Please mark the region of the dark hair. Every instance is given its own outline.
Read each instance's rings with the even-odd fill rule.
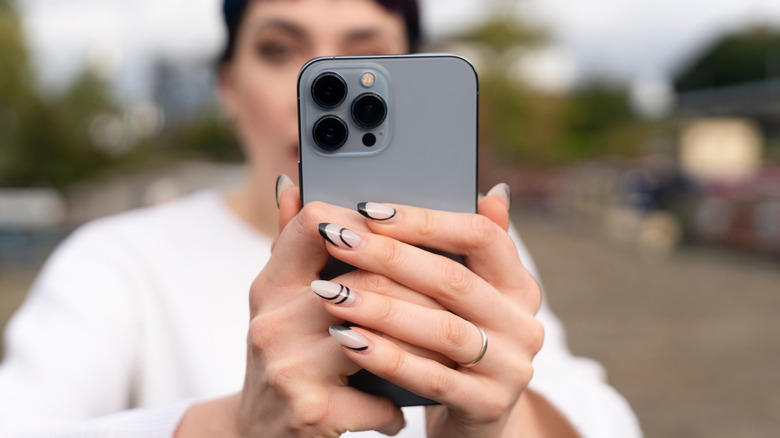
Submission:
[[[389,11],[398,14],[404,18],[410,52],[416,52],[421,36],[419,10],[417,0],[372,0]],[[227,39],[222,52],[219,58],[219,63],[223,64],[232,60],[235,50],[239,27],[243,19],[247,4],[253,0],[224,0],[223,5],[223,16],[227,32]]]

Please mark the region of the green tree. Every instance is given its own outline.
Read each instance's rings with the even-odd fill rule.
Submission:
[[[37,89],[16,8],[12,0],[0,0],[0,117],[0,184],[18,186],[42,185],[65,189],[76,182],[93,177],[111,168],[117,162],[113,157],[93,146],[89,133],[90,122],[98,115],[117,111],[106,82],[95,70],[85,69],[61,94],[45,96]]]
[[[20,144],[20,124],[25,114],[34,103],[34,97],[31,91],[30,70],[27,53],[15,6],[10,0],[0,0],[0,59],[0,175],[3,175],[12,164],[14,154],[18,151]]]
[[[480,70],[480,146],[494,151],[499,157],[493,159],[494,163],[512,162],[523,165],[551,165],[575,160],[596,158],[605,154],[631,154],[641,142],[641,127],[632,114],[625,87],[618,83],[602,80],[593,80],[580,85],[570,94],[555,94],[533,89],[510,74],[524,53],[546,45],[550,38],[545,30],[525,21],[515,13],[512,2],[494,2],[492,14],[486,22],[454,38],[455,43],[466,44],[480,52],[480,59],[487,60]]]

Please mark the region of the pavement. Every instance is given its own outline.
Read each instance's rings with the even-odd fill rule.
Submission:
[[[517,208],[513,219],[539,267],[548,302],[567,328],[570,346],[575,354],[595,358],[606,367],[610,383],[625,396],[637,414],[647,437],[713,438],[740,437],[776,437],[780,428],[780,260],[776,257],[752,254],[714,247],[686,246],[664,259],[649,262],[633,247],[610,242],[600,228],[594,224],[542,213],[524,213]],[[21,302],[38,266],[0,266],[0,327]]]
[[[575,354],[595,358],[606,367],[610,383],[627,398],[637,414],[647,437],[715,438],[738,437],[776,437],[780,428],[780,261],[777,257],[697,245],[684,246],[665,259],[649,262],[634,247],[610,243],[601,227],[575,220],[535,213],[513,215],[515,223],[538,265],[549,303],[566,327],[571,349]]]

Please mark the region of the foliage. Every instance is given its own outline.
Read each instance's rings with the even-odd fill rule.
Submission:
[[[12,0],[0,0],[0,114],[0,186],[46,186],[64,190],[79,182],[96,179],[113,172],[186,157],[194,157],[225,161],[241,160],[241,151],[229,129],[214,112],[191,117],[171,127],[160,135],[157,131],[150,136],[137,137],[127,125],[127,116],[112,98],[108,82],[95,70],[87,67],[59,94],[46,94],[37,89],[16,10]],[[100,119],[114,122],[107,146],[96,139],[95,125]]]
[[[688,91],[700,89],[713,88],[767,80],[774,78],[780,78],[780,32],[774,32],[764,28],[757,28],[749,31],[728,35],[718,40],[710,47],[706,49],[685,69],[679,74],[675,82],[675,86],[678,91]]]
[[[483,53],[481,57],[491,62],[480,71],[480,134],[482,147],[491,147],[501,156],[516,164],[529,165],[550,165],[585,159],[591,159],[608,154],[632,154],[641,143],[645,127],[633,117],[625,87],[612,81],[598,79],[583,83],[570,93],[554,94],[538,91],[512,77],[508,73],[523,53],[546,44],[548,38],[544,30],[527,23],[509,13],[497,9],[491,19],[479,26],[455,38],[456,42],[469,44]]]

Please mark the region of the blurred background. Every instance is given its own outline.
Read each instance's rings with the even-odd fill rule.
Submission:
[[[780,3],[775,0],[587,0],[421,0],[428,39],[426,50],[459,53],[474,62],[480,77],[481,188],[505,180],[512,188],[514,221],[539,264],[549,303],[567,326],[572,351],[602,361],[612,384],[631,402],[648,437],[771,437],[780,428],[780,190]],[[0,327],[22,301],[36,273],[54,246],[76,227],[90,219],[165,201],[204,187],[229,187],[242,178],[241,151],[216,103],[214,62],[223,37],[217,0],[0,0]]]

